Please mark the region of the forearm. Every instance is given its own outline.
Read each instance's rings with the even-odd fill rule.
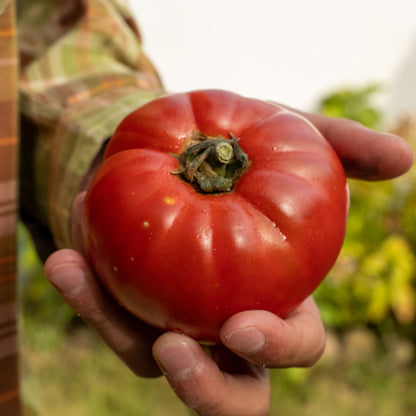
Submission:
[[[73,200],[85,182],[92,164],[119,122],[130,112],[161,94],[163,90],[156,72],[143,53],[140,37],[130,15],[127,10],[116,7],[116,2],[89,0],[86,9],[77,2],[71,2],[71,9],[63,3],[57,2],[52,11],[43,1],[35,0],[28,5],[23,1],[19,18],[21,61],[20,98],[22,119],[21,128],[22,141],[21,152],[21,192],[23,209],[50,231],[58,247],[70,246],[70,213]],[[57,35],[51,37],[52,26]],[[33,32],[38,35],[33,42]]]

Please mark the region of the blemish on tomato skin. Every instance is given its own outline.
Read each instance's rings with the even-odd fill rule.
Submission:
[[[143,224],[143,228],[147,229],[148,228],[150,227],[150,223],[148,221],[144,221]]]
[[[176,198],[170,196],[166,196],[163,201],[164,201],[164,203],[168,205],[172,205],[176,204],[177,201]]]

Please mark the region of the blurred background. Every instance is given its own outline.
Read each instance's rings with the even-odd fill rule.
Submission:
[[[130,0],[142,33],[146,51],[158,69],[168,91],[183,91],[202,88],[224,88],[244,95],[273,100],[301,109],[354,119],[374,129],[395,132],[406,138],[416,152],[416,5],[413,0],[290,1],[260,0],[252,2],[209,0],[178,0],[174,2]],[[394,181],[366,183],[350,180],[351,208],[345,244],[336,265],[315,294],[328,334],[327,349],[320,362],[311,369],[272,370],[272,406],[270,415],[339,416],[370,413],[383,416],[416,414],[416,325],[416,166],[409,173]],[[29,408],[41,416],[133,415],[177,416],[188,414],[163,379],[145,380],[134,377],[61,301],[45,280],[27,231],[21,226],[19,232],[21,296],[24,396]]]
[[[134,0],[131,4],[144,37],[146,51],[156,64],[169,91],[184,91],[202,88],[223,88],[245,95],[274,100],[302,109],[314,108],[318,100],[332,90],[352,85],[361,86],[376,82],[383,84],[384,99],[393,105],[395,114],[410,105],[416,110],[415,78],[416,66],[416,4],[411,0],[356,0],[342,1],[320,0],[309,2],[305,0],[280,1],[258,0],[254,3],[231,0],[177,0],[173,2]],[[403,81],[411,84],[414,94],[407,94],[410,86],[403,87],[396,82]]]

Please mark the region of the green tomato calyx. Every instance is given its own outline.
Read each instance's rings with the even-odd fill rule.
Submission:
[[[241,148],[238,143],[239,140],[229,133],[229,140],[220,136],[213,138],[198,132],[193,134],[190,140],[190,144],[185,149],[177,158],[181,167],[172,173],[179,176],[188,183],[192,184],[197,191],[203,193],[212,193],[231,192],[240,177],[248,170],[250,163],[247,155]]]

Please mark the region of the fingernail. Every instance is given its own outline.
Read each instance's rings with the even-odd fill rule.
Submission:
[[[178,381],[183,381],[189,378],[197,364],[195,356],[190,345],[185,341],[181,343],[175,343],[175,345],[166,345],[160,350],[156,358],[164,374]]]
[[[224,341],[225,345],[232,350],[240,352],[246,354],[253,354],[258,352],[265,346],[266,340],[264,334],[254,327],[249,327],[247,328],[243,328],[231,331],[225,336]]]
[[[77,293],[82,289],[85,279],[85,273],[81,268],[74,265],[62,264],[58,264],[50,270],[45,273],[47,278],[54,287],[59,291],[65,294],[69,295],[73,295]]]

